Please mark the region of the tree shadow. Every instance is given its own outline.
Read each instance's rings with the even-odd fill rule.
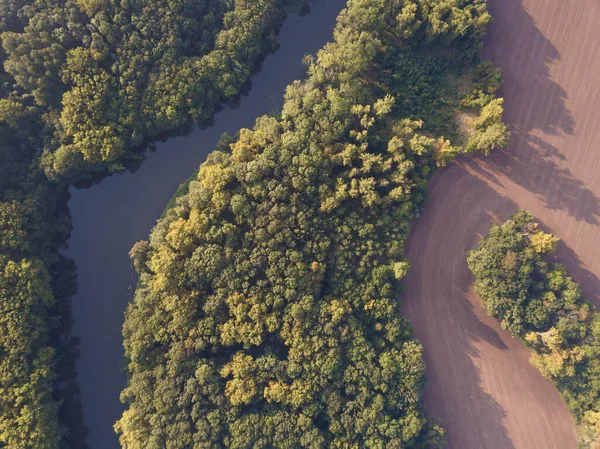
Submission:
[[[600,279],[594,274],[585,268],[577,254],[561,240],[559,241],[556,253],[556,258],[558,262],[566,266],[568,274],[573,277],[575,281],[581,285],[585,297],[596,305],[596,307],[600,309]]]
[[[561,58],[558,50],[538,29],[532,16],[528,13],[521,0],[489,0],[489,9],[495,20],[490,27],[489,37],[482,52],[483,59],[490,59],[503,70],[504,82],[499,94],[505,98],[505,119],[510,125],[512,136],[510,149],[496,153],[487,158],[485,164],[489,165],[489,170],[480,170],[481,174],[494,183],[501,184],[491,172],[496,171],[505,175],[513,182],[536,195],[549,209],[566,211],[571,217],[593,224],[600,224],[600,199],[579,180],[565,166],[566,157],[553,143],[562,138],[575,134],[575,120],[566,106],[567,92],[551,79],[550,67]]]
[[[586,297],[593,302],[600,308],[600,279],[593,273],[586,268],[577,254],[561,239],[558,244],[555,256],[555,261],[566,266],[569,275],[571,276],[581,285]],[[497,185],[502,186],[502,183],[493,171],[480,159],[462,159],[461,164],[483,178]],[[582,192],[579,206],[585,208],[588,203],[592,201],[597,202],[596,197],[590,198],[588,197],[594,193],[587,191]],[[551,229],[538,217],[534,217],[536,221],[547,230]],[[493,217],[495,222],[503,222],[508,216],[508,215],[503,218],[497,216]],[[515,211],[518,207],[516,204],[511,202]],[[576,195],[572,192],[569,196]],[[546,207],[553,208],[546,204]],[[573,182],[581,182],[577,180]]]
[[[438,320],[436,325],[446,330],[434,338],[438,342],[431,342],[431,336],[425,337],[413,317],[409,314],[411,321],[415,326],[415,335],[423,344],[427,380],[424,395],[424,404],[427,415],[440,421],[447,432],[445,447],[459,449],[470,447],[493,449],[502,447],[508,449],[516,447],[509,434],[506,425],[507,412],[485,388],[480,369],[476,362],[482,355],[476,344],[483,341],[500,350],[508,349],[496,331],[489,324],[493,319],[489,318],[483,319],[475,313],[474,307],[466,298],[468,284],[461,291],[465,296],[443,320]],[[443,355],[433,348],[440,346],[441,340],[446,340],[451,347],[444,348]]]
[[[533,18],[527,11],[523,4],[523,0],[488,0],[488,8],[494,19],[489,28],[488,37],[482,51],[483,59],[490,59],[502,69],[504,82],[499,95],[507,97],[507,115],[512,116],[519,115],[528,119],[514,123],[525,124],[522,128],[515,128],[517,135],[537,129],[551,135],[573,134],[575,129],[574,119],[565,104],[567,97],[566,91],[551,79],[550,66],[560,59],[560,55],[556,47],[538,29]]]
[[[492,223],[496,223],[513,212],[516,207],[508,198],[497,195],[491,203],[489,208],[478,212],[479,216],[475,219],[477,224],[469,239],[468,246],[463,253],[455,255],[459,260],[454,260],[453,269],[457,273],[458,283],[454,282],[460,293],[453,307],[452,316],[460,319],[460,326],[463,332],[463,338],[457,346],[465,355],[462,361],[461,372],[476,388],[471,388],[470,402],[475,406],[474,414],[479,415],[479,422],[483,422],[487,425],[470,428],[471,438],[470,442],[477,441],[477,448],[504,448],[509,449],[517,447],[509,434],[506,425],[507,411],[485,390],[481,370],[476,361],[482,358],[481,344],[483,343],[502,351],[510,350],[498,332],[500,327],[498,320],[488,316],[480,299],[474,291],[474,278],[469,269],[466,261],[468,250],[475,248],[478,241],[486,235]],[[449,435],[447,448],[461,448],[468,447],[462,436]],[[458,272],[466,275],[458,276]]]
[[[406,254],[413,266],[405,280],[406,292],[401,301],[403,311],[413,324],[415,335],[423,344],[427,381],[424,396],[425,409],[428,415],[439,420],[447,431],[447,448],[516,448],[506,426],[507,412],[487,390],[477,361],[482,358],[480,348],[486,344],[499,351],[505,351],[509,349],[498,331],[499,327],[493,318],[489,318],[478,301],[473,301],[472,279],[466,261],[466,254],[488,230],[491,223],[513,212],[516,207],[513,203],[497,195],[484,211],[465,207],[464,211],[455,209],[450,213],[443,209],[454,199],[444,193],[429,190],[431,200],[406,242]],[[493,190],[463,167],[452,166],[437,173],[433,183],[437,182],[447,174],[452,178],[457,176],[474,184],[472,191],[477,191],[476,199]],[[462,227],[451,225],[456,215],[468,218],[468,232],[460,235]],[[463,204],[457,205],[457,209],[472,205],[463,199]],[[436,222],[449,225],[444,230],[436,227]],[[445,193],[450,185],[447,179],[439,183],[446,186]]]
[[[469,344],[468,348],[460,347],[464,350],[462,358],[456,361],[461,364],[461,374],[473,384],[467,391],[467,396],[446,393],[442,396],[430,387],[434,382],[438,382],[437,378],[430,369],[426,369],[427,381],[424,397],[425,408],[427,415],[439,421],[446,430],[446,449],[462,449],[472,447],[484,449],[494,449],[499,448],[508,449],[517,448],[509,435],[505,423],[507,414],[503,407],[489,394],[482,387],[482,381],[479,369],[474,362],[472,358],[479,358],[480,352]],[[453,400],[449,407],[442,407],[448,410],[440,413],[440,401],[447,402],[450,396],[456,396],[457,401]],[[478,415],[478,421],[486,424],[482,425],[474,424],[470,415]],[[426,351],[424,357],[427,368],[432,366]],[[456,426],[455,422],[459,420],[468,424]],[[454,407],[459,400],[462,406]],[[469,408],[468,414],[463,410]],[[469,436],[468,440],[464,437]]]
[[[503,222],[518,209],[517,202],[500,193],[510,182],[532,193],[550,210],[561,210],[577,220],[593,224],[600,223],[600,202],[595,194],[565,167],[570,154],[561,152],[560,143],[576,133],[576,121],[566,106],[567,92],[551,78],[551,66],[561,58],[558,50],[541,32],[521,0],[488,0],[489,8],[495,21],[490,28],[489,39],[482,53],[483,59],[490,59],[504,70],[504,85],[499,94],[505,98],[505,120],[511,125],[512,139],[509,150],[496,152],[489,157],[461,158],[454,164],[436,173],[428,189],[429,203],[406,242],[406,253],[413,266],[406,279],[407,293],[403,299],[403,310],[413,324],[416,337],[423,343],[428,383],[425,392],[426,411],[447,427],[447,448],[497,448],[528,447],[532,442],[527,433],[540,434],[535,447],[572,447],[575,443],[572,423],[563,402],[550,383],[542,378],[530,364],[523,348],[501,329],[497,321],[488,316],[472,287],[474,280],[466,264],[466,252],[473,248],[494,222]],[[587,291],[600,292],[600,280],[583,267],[576,254],[563,243],[559,245],[557,256]],[[521,398],[514,388],[524,393]],[[510,413],[510,434],[507,428]]]
[[[406,254],[413,266],[405,280],[407,294],[402,298],[403,310],[413,324],[415,335],[423,344],[427,379],[425,405],[427,413],[441,422],[447,430],[447,448],[477,447],[490,449],[524,447],[531,442],[523,428],[514,424],[525,418],[532,431],[546,433],[534,447],[569,447],[574,444],[572,423],[562,400],[552,385],[531,366],[525,348],[502,329],[498,320],[489,317],[473,288],[474,280],[466,261],[468,251],[474,249],[493,223],[502,223],[518,210],[516,202],[496,190],[480,172],[478,161],[462,158],[454,164],[436,173],[428,188],[429,203],[406,242]],[[564,248],[559,248],[559,256],[570,272],[575,271],[572,258],[565,257]]]
[[[74,260],[59,254],[58,259],[51,267],[52,283],[52,288],[55,299],[55,303],[50,315],[56,320],[57,326],[50,332],[50,343],[56,349],[55,358],[56,377],[53,394],[55,400],[60,402],[58,413],[59,422],[67,431],[61,440],[60,449],[89,449],[87,442],[89,432],[84,423],[80,389],[76,364],[79,354],[79,337],[73,336],[72,331],[74,320],[72,310],[72,299],[77,291],[77,278]]]

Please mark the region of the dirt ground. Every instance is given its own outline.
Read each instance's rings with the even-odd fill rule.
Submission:
[[[527,351],[492,319],[488,318],[472,288],[473,280],[465,262],[466,252],[474,247],[493,222],[502,221],[519,208],[530,210],[544,227],[561,238],[558,255],[581,285],[586,296],[600,306],[600,130],[600,3],[596,0],[488,0],[494,19],[483,54],[504,70],[505,84],[500,94],[505,97],[506,119],[511,125],[513,136],[510,148],[486,158],[465,158],[435,174],[429,189],[429,203],[407,241],[406,252],[412,263],[402,304],[424,346],[428,380],[425,396],[426,409],[430,415],[439,419],[448,431],[448,447],[456,449],[490,448],[567,449],[576,447],[575,427],[563,401],[550,383],[529,364]]]

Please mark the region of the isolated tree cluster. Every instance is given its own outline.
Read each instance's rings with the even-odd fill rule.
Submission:
[[[582,424],[582,442],[597,441],[600,437],[600,314],[593,305],[582,297],[579,286],[567,273],[563,265],[553,262],[550,256],[555,250],[558,238],[541,230],[530,213],[520,211],[501,226],[494,225],[487,236],[480,241],[478,248],[468,255],[468,264],[476,279],[475,289],[482,299],[489,314],[501,320],[502,326],[520,339],[531,351],[531,363],[546,377],[553,381],[577,422]]]
[[[260,117],[253,129],[243,129],[228,147],[214,151],[153,231],[149,241],[138,242],[130,253],[140,276],[135,298],[127,309],[124,333],[130,385],[121,394],[128,408],[115,426],[124,449],[193,448],[402,448],[442,444],[443,430],[424,417],[421,396],[425,381],[421,345],[412,338],[411,327],[398,309],[399,282],[410,266],[401,254],[409,225],[423,205],[425,184],[434,169],[468,148],[459,145],[457,117],[467,110],[480,117],[470,136],[499,122],[489,118],[501,112],[501,105],[489,91],[483,99],[482,88],[493,91],[495,76],[482,76],[488,68],[478,65],[477,56],[489,17],[483,1],[355,0],[340,14],[333,40],[314,57],[307,57],[307,80],[289,85],[281,115]],[[443,99],[437,97],[461,79],[471,88]],[[441,117],[452,117],[446,125],[456,141],[434,132],[442,127]],[[503,145],[508,137],[507,129],[493,147]],[[484,152],[492,147],[473,145]],[[479,98],[479,105],[465,104]]]

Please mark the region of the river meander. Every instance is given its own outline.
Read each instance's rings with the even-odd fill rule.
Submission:
[[[78,292],[73,301],[74,333],[80,336],[80,357],[77,363],[85,423],[90,431],[88,441],[92,449],[116,449],[120,446],[112,427],[125,408],[119,401],[119,395],[126,383],[121,332],[125,308],[132,297],[132,274],[128,253],[135,242],[146,238],[173,193],[205,159],[215,146],[223,132],[236,133],[241,127],[251,127],[256,118],[281,107],[286,86],[296,79],[302,78],[305,70],[302,61],[304,54],[314,53],[331,38],[337,15],[345,5],[346,0],[319,0],[311,3],[311,13],[305,16],[289,15],[281,29],[279,50],[265,59],[260,72],[252,78],[252,87],[248,95],[241,98],[239,106],[235,108],[226,107],[215,116],[214,125],[204,130],[196,128],[186,136],[175,137],[156,145],[156,151],[147,153],[145,160],[137,171],[112,176],[91,188],[71,190],[72,197],[69,204],[73,221],[73,229],[66,254],[75,260],[78,272]]]

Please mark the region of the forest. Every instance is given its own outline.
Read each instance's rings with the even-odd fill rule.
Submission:
[[[490,315],[500,320],[502,327],[521,340],[531,353],[530,362],[545,377],[551,380],[563,397],[579,428],[581,447],[586,447],[600,438],[600,314],[592,304],[582,297],[579,286],[567,273],[564,265],[557,263],[553,255],[559,238],[542,231],[530,213],[521,210],[500,226],[493,225],[487,236],[480,241],[478,248],[468,254],[468,264],[476,279],[475,288]]]
[[[333,40],[316,55],[306,57],[307,77],[288,86],[282,112],[258,118],[253,129],[246,129],[213,152],[159,220],[148,241],[137,242],[130,254],[139,276],[136,294],[126,313],[124,334],[129,384],[121,395],[128,408],[115,426],[124,449],[193,448],[407,448],[442,447],[445,431],[423,413],[422,394],[425,382],[422,349],[397,304],[403,278],[411,265],[403,256],[403,243],[411,223],[425,203],[424,189],[433,171],[463,152],[486,152],[507,145],[509,134],[502,120],[502,100],[494,96],[501,82],[500,72],[477,56],[490,19],[484,0],[353,0],[339,16]]]
[[[192,122],[207,122],[222,103],[236,98],[263,56],[277,47],[276,34],[287,10],[299,1],[259,0],[187,0],[183,1],[155,0],[117,1],[112,0],[0,0],[0,429],[0,446],[15,449],[85,448],[85,431],[81,425],[78,394],[73,365],[78,343],[70,334],[70,300],[76,288],[74,264],[57,253],[65,247],[71,227],[67,206],[69,185],[112,173],[140,159],[144,145],[165,132],[173,132]]]
[[[121,169],[124,163],[138,158],[143,144],[165,132],[177,130],[193,121],[203,122],[211,118],[216,107],[224,101],[234,99],[255,68],[259,58],[276,47],[276,33],[283,18],[285,2],[276,0],[228,1],[205,0],[120,2],[107,0],[62,0],[55,2],[38,0],[10,3],[11,12],[7,9],[1,43],[5,53],[4,69],[16,82],[17,92],[10,92],[3,101],[4,115],[17,116],[32,107],[37,108],[46,133],[41,164],[50,179],[78,179],[88,177],[90,172],[110,172]]]

